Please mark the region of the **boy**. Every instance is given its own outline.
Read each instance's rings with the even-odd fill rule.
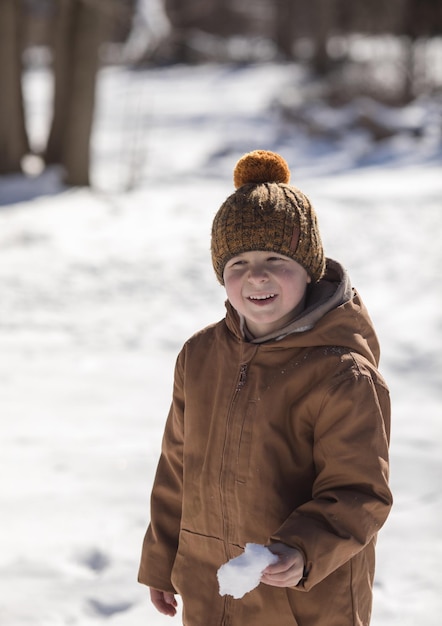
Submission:
[[[182,595],[184,626],[367,626],[370,622],[376,534],[388,516],[392,501],[388,485],[389,393],[378,371],[379,346],[368,314],[341,264],[325,259],[315,213],[307,197],[289,184],[290,173],[286,162],[274,152],[254,151],[241,158],[234,170],[235,192],[224,202],[213,220],[211,248],[214,271],[227,292],[226,318],[196,334],[184,346],[177,359],[173,397],[151,499],[151,520],[144,542],[138,581],[150,586],[151,599],[157,609],[168,616],[176,613],[175,593]],[[247,542],[265,545],[280,558],[264,570],[259,586],[240,599],[220,595],[216,576],[219,566],[240,554]]]

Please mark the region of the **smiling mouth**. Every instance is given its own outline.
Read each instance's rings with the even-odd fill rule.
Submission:
[[[266,295],[261,295],[249,296],[248,299],[252,301],[264,301],[269,300],[275,298],[275,294],[268,294]]]

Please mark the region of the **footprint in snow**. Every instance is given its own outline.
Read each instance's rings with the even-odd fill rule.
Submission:
[[[97,573],[101,573],[110,566],[110,558],[102,551],[98,549],[91,549],[80,554],[77,558],[78,562],[92,571]]]
[[[118,602],[105,602],[92,598],[88,599],[88,604],[93,613],[102,617],[110,617],[117,613],[124,612],[128,610],[133,606],[133,602],[126,602],[122,601]]]

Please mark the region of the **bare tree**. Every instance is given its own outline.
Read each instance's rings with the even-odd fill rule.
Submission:
[[[15,0],[1,0],[0,5],[0,174],[21,172],[21,160],[29,151],[29,144],[26,131],[21,82],[21,35],[20,4]]]
[[[313,0],[312,9],[313,7],[313,33],[314,45],[313,68],[319,74],[325,74],[329,68],[330,60],[327,47],[329,39],[333,33],[333,30],[336,25],[336,20],[335,16],[336,4],[335,0]]]
[[[129,32],[136,0],[0,0],[0,173],[21,172],[22,158],[31,151],[26,130],[23,95],[21,84],[23,68],[22,53],[30,44],[51,45],[53,52],[53,65],[55,89],[53,108],[53,117],[44,157],[47,164],[61,164],[66,172],[65,183],[71,185],[89,185],[90,143],[94,112],[96,80],[100,62],[100,48],[102,43],[109,40],[122,42]]]
[[[90,153],[90,139],[92,127],[95,99],[95,86],[99,63],[99,49],[104,37],[103,20],[98,5],[78,0],[59,0],[54,28],[54,65],[55,87],[53,117],[44,160],[49,164],[62,164],[66,173],[65,183],[71,185],[89,185]]]
[[[275,15],[275,41],[278,51],[283,58],[291,61],[294,57],[294,42],[295,42],[297,26],[305,14],[302,0],[276,0],[274,5]]]
[[[404,77],[403,98],[406,102],[412,100],[415,95],[418,88],[418,80],[425,80],[420,70],[418,60],[418,42],[427,40],[431,37],[437,36],[442,33],[442,6],[440,0],[404,0],[403,11],[399,22],[400,34],[405,35],[404,46],[405,72]]]

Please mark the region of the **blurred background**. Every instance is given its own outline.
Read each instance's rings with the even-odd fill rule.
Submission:
[[[342,131],[312,115],[311,109],[319,104],[330,106],[334,112],[348,112],[349,102],[364,102],[348,116],[347,125],[368,132],[376,142],[405,131],[421,137],[435,121],[434,107],[440,112],[442,76],[442,58],[440,38],[442,30],[442,4],[437,0],[315,0],[77,0],[3,0],[0,4],[0,175],[19,172],[36,173],[47,165],[60,164],[64,171],[64,183],[68,185],[90,185],[90,140],[94,118],[97,75],[101,67],[120,66],[135,72],[177,64],[196,65],[207,63],[249,64],[278,62],[296,64],[303,72],[303,79],[277,103],[283,115],[312,136],[336,137]],[[50,92],[48,96],[48,127],[45,136],[30,137],[22,82],[23,74],[36,65],[50,70]],[[413,111],[411,103],[426,102],[427,116]],[[381,104],[389,115],[379,113]]]

